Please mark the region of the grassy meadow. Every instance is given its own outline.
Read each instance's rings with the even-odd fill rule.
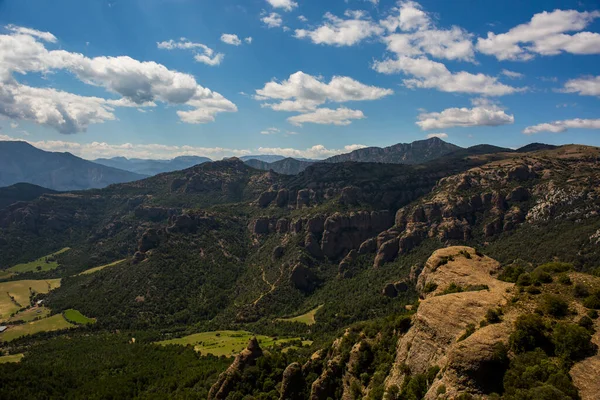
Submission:
[[[76,325],[72,324],[65,319],[62,314],[57,314],[50,317],[19,325],[14,325],[4,332],[0,334],[0,342],[5,341],[7,342],[23,336],[32,335],[36,333],[59,330],[75,327]]]
[[[100,266],[89,269],[82,272],[78,275],[86,275],[94,273],[106,268],[109,267],[115,266],[127,260],[123,259],[121,260],[115,261],[115,262]]]
[[[260,335],[254,335],[250,332],[244,331],[216,331],[212,332],[205,332],[174,339],[159,342],[156,344],[165,345],[172,345],[194,346],[195,351],[203,355],[225,356],[232,357],[236,355],[246,347],[251,337],[255,336],[263,349],[300,340],[299,338],[278,339]],[[308,342],[303,342],[303,344],[311,344]]]
[[[50,279],[48,280],[27,280],[4,282],[0,283],[0,321],[8,319],[12,314],[29,305],[31,293],[46,293],[60,286],[60,279]]]
[[[56,256],[66,252],[71,249],[68,246],[58,251],[45,256],[41,257],[36,260],[26,263],[18,264],[12,267],[7,269],[7,271],[17,273],[31,272],[44,271],[49,271],[57,268],[59,265],[55,258]]]
[[[315,316],[318,311],[324,306],[322,305],[321,305],[317,307],[304,314],[295,317],[285,318],[281,318],[277,319],[278,321],[289,322],[296,322],[308,325],[312,325],[316,323]]]
[[[71,309],[64,311],[63,314],[64,318],[69,322],[78,325],[85,325],[95,323],[96,321],[95,319],[86,317],[77,310]]]
[[[13,355],[0,356],[0,364],[11,363],[17,363],[21,361],[21,360],[24,356],[24,354],[11,354]]]

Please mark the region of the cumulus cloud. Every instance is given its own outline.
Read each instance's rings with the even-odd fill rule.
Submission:
[[[281,27],[283,23],[283,21],[280,14],[273,12],[269,14],[264,16],[261,20],[268,28],[272,28]]]
[[[438,138],[443,139],[448,138],[448,134],[444,133],[431,133],[426,135],[428,139],[434,138]]]
[[[15,122],[11,122],[10,125],[12,129],[16,129],[19,125],[19,124]]]
[[[517,88],[499,82],[497,77],[489,76],[481,73],[475,74],[463,71],[459,72],[450,72],[444,64],[430,60],[425,57],[412,58],[412,57],[401,56],[396,59],[391,59],[375,62],[373,68],[378,72],[386,74],[402,73],[413,76],[413,78],[403,80],[404,85],[410,88],[425,88],[436,89],[445,92],[453,92],[472,93],[493,96],[498,96],[510,94],[524,90],[523,88]]]
[[[224,58],[224,54],[220,53],[215,53],[213,49],[201,43],[191,42],[185,38],[181,38],[177,41],[172,39],[167,41],[157,42],[157,46],[159,49],[172,50],[176,49],[187,50],[191,50],[195,52],[194,59],[198,62],[200,62],[210,66],[216,66],[220,65]],[[225,34],[221,37],[222,41]]]
[[[390,15],[380,23],[389,31],[392,32],[400,29],[404,31],[419,30],[424,30],[428,28],[432,25],[431,17],[422,9],[419,3],[412,1],[401,1],[397,7],[392,8]]]
[[[285,11],[291,11],[295,8],[298,7],[298,3],[294,1],[290,0],[265,0],[274,8],[282,9]]]
[[[523,130],[524,134],[530,135],[542,132],[561,133],[571,129],[600,129],[600,119],[581,119],[577,118],[568,120],[556,121],[548,123],[544,123],[528,127]]]
[[[350,125],[353,120],[362,119],[366,118],[362,111],[349,109],[344,107],[341,107],[336,109],[320,108],[313,112],[302,114],[288,118],[288,121],[294,125],[301,126],[305,123],[310,123],[326,125],[334,125],[343,126]]]
[[[566,82],[563,89],[561,91],[565,93],[576,93],[580,95],[595,96],[600,96],[600,76],[592,77],[587,77],[572,79]]]
[[[460,27],[454,26],[449,29],[437,29],[430,15],[425,12],[419,4],[413,1],[405,1],[400,3],[398,7],[393,8],[390,15],[380,23],[390,34],[382,39],[387,45],[388,50],[399,56],[412,56],[428,54],[434,57],[453,60],[474,61],[474,53],[472,39],[472,35]]]
[[[221,41],[227,44],[238,46],[242,44],[242,40],[235,34],[225,34],[225,33],[221,35]]]
[[[247,37],[243,40],[248,44],[252,44],[253,40],[253,38],[251,37]]]
[[[116,119],[111,101],[95,97],[85,97],[49,88],[35,88],[15,83],[7,85],[0,85],[0,115],[13,119],[30,121],[51,127],[64,134],[76,133],[85,131],[89,125]],[[14,128],[19,126],[15,124]]]
[[[574,10],[553,10],[555,11],[535,14],[529,22],[517,26],[502,34],[496,34],[488,32],[487,38],[479,38],[477,42],[477,49],[482,53],[495,56],[498,60],[517,60],[524,61],[532,59],[537,55],[542,55],[546,56],[559,54],[563,52],[575,54],[600,54],[600,34],[589,32],[580,32],[596,19],[600,17],[600,11],[586,12],[581,12]],[[571,35],[565,32],[578,32]]]
[[[359,101],[376,100],[392,94],[393,90],[363,84],[349,77],[334,76],[328,84],[322,80],[298,70],[286,80],[280,82],[274,81],[269,82],[261,89],[256,90],[255,99],[262,101],[276,100],[277,104],[265,102],[264,105],[278,111],[294,111],[299,112],[315,110],[318,106],[328,102],[341,103],[351,101]]]
[[[321,44],[339,46],[352,46],[366,39],[383,34],[384,30],[378,23],[367,17],[364,12],[358,11],[347,11],[345,15],[348,19],[344,19],[327,12],[324,17],[324,21],[322,25],[313,29],[301,29],[295,30],[295,37],[301,39],[307,38],[316,44]]]
[[[490,103],[479,102],[480,105],[472,108],[452,108],[446,109],[441,112],[425,113],[421,113],[418,117],[419,121],[416,123],[424,130],[442,129],[456,127],[491,126],[496,126],[510,124],[514,124],[514,116],[508,114],[498,106]]]
[[[73,133],[85,131],[88,125],[116,119],[113,112],[116,107],[143,107],[156,106],[155,102],[186,106],[193,110],[177,111],[183,122],[198,123],[213,121],[217,113],[238,111],[236,106],[221,95],[199,85],[192,75],[170,70],[163,65],[153,62],[142,62],[126,56],[89,58],[79,53],[73,53],[63,50],[49,50],[38,40],[44,33],[26,34],[31,30],[22,30],[12,26],[10,35],[0,35],[0,114],[16,120],[22,119],[53,127],[61,133]],[[101,87],[121,98],[109,99],[82,96],[53,89],[30,87],[17,82],[13,74],[25,74],[33,72],[48,73],[57,70],[68,71],[85,84]],[[204,48],[199,44],[182,40],[177,42],[163,42],[163,48]]]

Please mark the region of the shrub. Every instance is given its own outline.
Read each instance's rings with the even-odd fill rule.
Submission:
[[[517,281],[517,285],[520,286],[527,286],[531,285],[532,281],[530,275],[527,273],[523,273],[518,277]]]
[[[589,296],[589,291],[588,287],[581,283],[577,283],[574,287],[573,290],[574,296],[580,298],[584,298]]]
[[[440,385],[437,390],[437,392],[436,390],[437,395],[441,395],[446,393],[446,386],[444,385]]]
[[[443,295],[462,292],[465,290],[460,286],[458,285],[453,282],[440,294]]]
[[[539,271],[535,270],[537,271],[532,272],[531,277],[535,282],[544,283],[552,283],[553,279],[551,275],[547,272],[542,270],[543,271]]]
[[[491,324],[498,323],[502,320],[501,319],[502,311],[499,309],[488,309],[485,317],[487,322]]]
[[[541,307],[544,312],[555,317],[563,317],[567,315],[569,311],[569,305],[565,300],[560,297],[553,295],[545,295],[542,301]]]
[[[519,265],[510,265],[506,267],[498,277],[498,279],[503,281],[512,283],[516,283],[518,279],[521,274],[525,273],[525,269]]]
[[[578,325],[588,330],[589,331],[593,331],[594,325],[594,321],[588,316],[584,316],[580,318],[578,322]]]
[[[436,283],[432,282],[429,282],[425,284],[424,289],[423,289],[425,293],[430,293],[436,290],[438,286]]]
[[[541,293],[541,291],[538,287],[534,286],[530,286],[526,288],[527,293],[528,293],[532,295],[537,295]]]
[[[476,326],[473,324],[468,324],[466,328],[466,331],[459,337],[457,341],[459,342],[464,340],[466,339],[474,333],[476,329]]]
[[[563,284],[564,285],[571,285],[572,283],[571,279],[570,278],[567,274],[561,274],[558,278],[559,283]]]
[[[575,361],[584,357],[592,350],[591,335],[588,330],[578,325],[563,323],[559,323],[554,328],[552,339],[552,341],[555,347],[555,354],[567,361]]]
[[[600,291],[598,291],[591,295],[590,295],[584,300],[583,305],[587,308],[591,309],[598,310],[600,309]]]
[[[504,377],[504,398],[508,400],[526,399],[537,400],[574,399],[579,398],[577,391],[566,372],[562,370],[539,348],[534,351],[528,352],[518,355],[511,361],[510,366]]]
[[[591,319],[597,319],[599,315],[597,311],[595,310],[589,310],[587,314],[587,316]]]
[[[543,320],[539,315],[533,314],[519,316],[515,322],[515,329],[509,338],[510,348],[516,353],[523,353],[534,350],[539,347],[544,348],[548,348],[550,343],[547,334],[547,328]]]

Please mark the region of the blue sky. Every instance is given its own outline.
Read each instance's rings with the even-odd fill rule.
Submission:
[[[132,157],[166,158],[192,153],[217,159],[225,156],[264,153],[319,158],[365,146],[384,146],[438,135],[448,141],[463,146],[487,143],[515,148],[531,142],[600,144],[600,5],[595,1],[522,1],[430,0],[416,1],[360,0],[52,0],[0,0],[0,139],[23,139],[48,150],[69,151],[86,158],[121,155]]]

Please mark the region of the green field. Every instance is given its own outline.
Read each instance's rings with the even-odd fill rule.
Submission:
[[[276,320],[278,321],[291,322],[296,322],[308,325],[312,325],[316,323],[315,316],[318,311],[324,306],[322,304],[314,309],[302,315],[296,316],[297,317],[285,318],[280,318]]]
[[[89,318],[80,313],[78,310],[70,309],[63,312],[63,314],[64,318],[69,322],[74,324],[81,325],[92,324],[96,322],[96,320],[92,318]]]
[[[54,258],[58,255],[70,250],[70,248],[66,247],[54,253],[41,257],[38,259],[27,263],[19,264],[7,269],[7,271],[18,273],[28,272],[47,271],[52,270],[58,267],[59,265],[55,259],[52,261],[46,260],[49,258]],[[40,267],[40,269],[37,268]]]
[[[4,282],[0,283],[0,322],[10,317],[12,314],[29,305],[31,293],[46,293],[60,286],[60,279],[51,279],[47,280],[27,280]]]
[[[24,354],[12,354],[14,355],[0,356],[0,364],[9,363],[17,363],[21,361],[21,360],[24,356]]]
[[[246,347],[250,338],[256,336],[260,345],[263,349],[298,340],[300,338],[284,339],[277,339],[261,335],[255,335],[246,331],[215,331],[213,332],[205,332],[191,335],[180,338],[163,341],[156,343],[162,345],[168,345],[172,344],[185,346],[190,345],[194,346],[195,350],[203,355],[211,354],[217,356],[226,356],[231,357],[236,355]],[[307,341],[302,344],[312,344]]]
[[[32,307],[32,308],[19,312],[12,317],[7,321],[11,322],[20,321],[30,322],[38,318],[45,318],[51,313],[50,309],[43,307]]]
[[[127,260],[123,259],[121,260],[119,260],[112,263],[100,266],[89,269],[79,274],[80,275],[85,275],[94,273],[99,271],[107,267],[109,267],[117,265]]]
[[[56,314],[56,315],[43,319],[19,325],[15,325],[10,327],[4,332],[0,334],[0,342],[5,341],[7,342],[22,336],[30,335],[41,332],[52,331],[70,328],[76,326],[66,321],[62,314]]]

